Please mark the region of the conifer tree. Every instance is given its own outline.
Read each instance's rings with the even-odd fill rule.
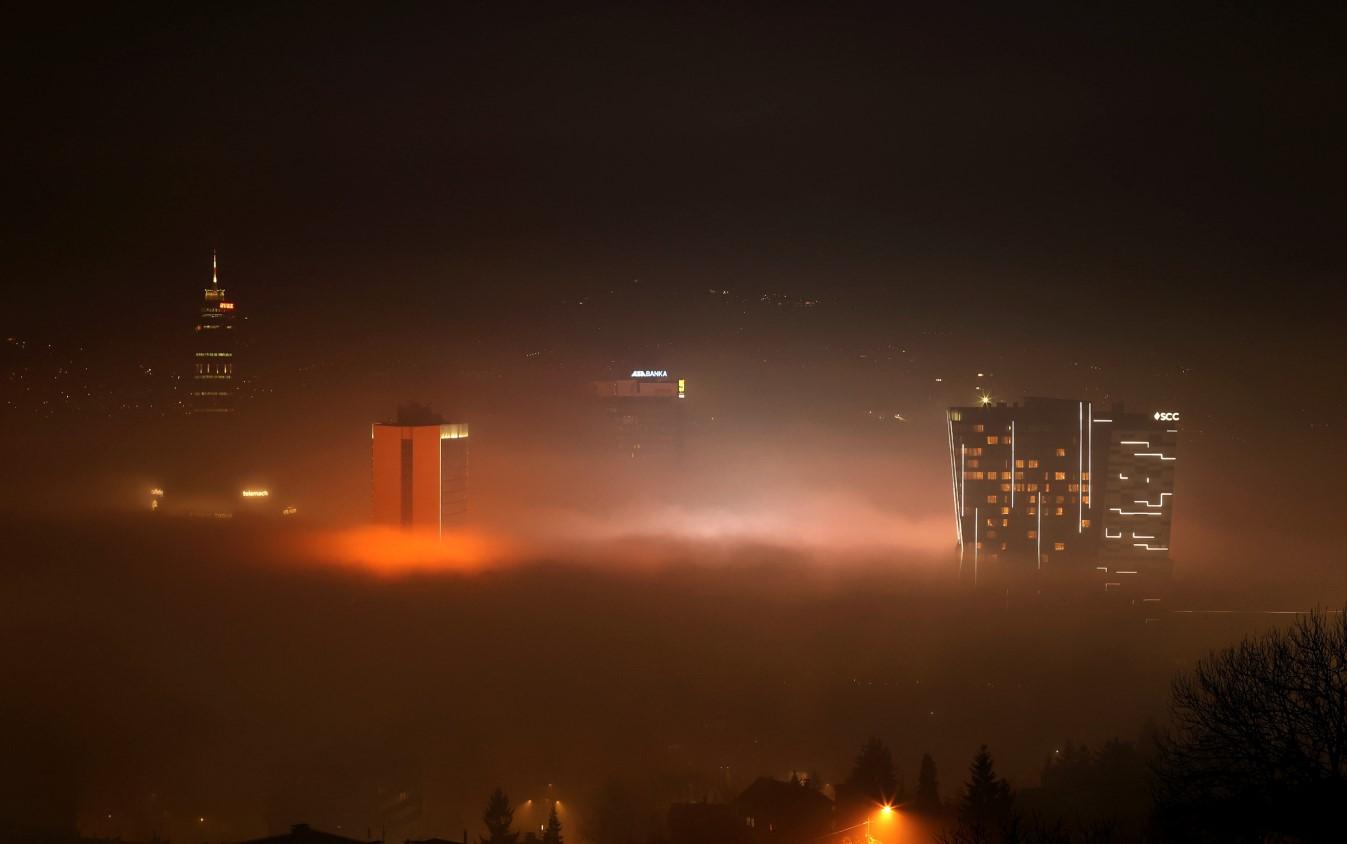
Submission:
[[[505,792],[498,786],[490,796],[482,818],[489,835],[480,838],[481,844],[517,844],[519,833],[509,830],[512,824],[514,811]]]
[[[547,825],[542,838],[542,844],[564,844],[562,833],[562,826],[559,819],[555,804],[554,804],[549,815]]]

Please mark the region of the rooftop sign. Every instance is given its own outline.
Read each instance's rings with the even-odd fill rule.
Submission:
[[[1180,421],[1180,413],[1175,411],[1157,411],[1153,414],[1153,418],[1157,421],[1177,422]]]
[[[635,378],[668,378],[668,370],[633,370],[630,377]]]

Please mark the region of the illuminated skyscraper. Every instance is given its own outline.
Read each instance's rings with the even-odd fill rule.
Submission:
[[[212,254],[212,279],[209,287],[205,288],[203,302],[195,328],[194,355],[194,369],[187,408],[190,414],[231,414],[235,409],[234,333],[235,305],[226,299],[226,290],[219,285],[217,256]]]
[[[629,378],[591,382],[591,391],[598,401],[602,419],[600,423],[619,453],[628,457],[663,456],[681,459],[683,453],[685,425],[683,400],[686,396],[686,379],[670,377],[668,370],[641,370],[632,370]]]
[[[375,523],[437,532],[463,522],[467,515],[468,449],[469,426],[465,423],[444,423],[442,419],[425,413],[410,413],[403,409],[395,423],[376,423],[371,428],[372,499]]]
[[[1028,574],[1086,576],[1096,579],[1106,591],[1125,588],[1151,575],[1167,574],[1173,565],[1169,556],[1178,412],[1127,413],[1119,405],[1101,413],[1088,401],[1030,398],[1023,405],[999,403],[948,410],[948,437],[957,539],[964,578],[975,583]]]

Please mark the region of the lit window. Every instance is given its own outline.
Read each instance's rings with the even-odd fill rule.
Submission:
[[[974,431],[978,433],[982,433],[985,429],[983,424],[976,424],[974,427]]]
[[[1025,461],[1021,459],[1015,461],[1015,465],[1017,469],[1021,469],[1025,468]]]
[[[1058,495],[1056,498],[1056,503],[1061,504],[1066,502],[1065,496]]]
[[[1038,492],[1038,483],[1028,483],[1027,486],[1027,492]]]
[[[1037,537],[1037,531],[1033,530],[1029,530],[1027,533],[1027,538],[1030,540],[1035,540]]]
[[[987,445],[996,445],[999,441],[999,437],[996,435],[987,435]]]
[[[978,468],[980,465],[980,461],[977,459],[971,459],[966,461],[968,467],[973,468]]]
[[[1065,542],[1054,542],[1054,551],[1065,551]]]
[[[1038,459],[1030,459],[1027,463],[1027,468],[1039,468],[1040,464]]]
[[[1091,524],[1090,519],[1081,519],[1081,526],[1084,528],[1089,528]]]
[[[1057,448],[1055,454],[1059,457],[1066,457],[1066,448]]]
[[[996,504],[999,498],[997,495],[993,494],[987,496],[987,503],[992,504]]]
[[[977,457],[982,455],[982,447],[967,447],[965,450],[966,455],[970,457]]]
[[[1004,517],[1004,515],[1009,515],[1010,511],[1010,508],[1004,505],[1001,509],[1001,513]]]
[[[1055,515],[1059,517],[1064,515],[1064,508],[1059,506],[1055,511]]]
[[[1063,471],[1058,471],[1054,473],[1054,480],[1066,480],[1066,473]]]
[[[1008,527],[1009,523],[1008,519],[1002,519],[1001,524],[1002,527]]]
[[[1002,483],[1001,486],[1001,491],[1007,493],[1011,491],[1011,485],[1008,483]]]

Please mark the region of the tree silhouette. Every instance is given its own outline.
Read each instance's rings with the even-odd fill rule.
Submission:
[[[1013,795],[1006,780],[996,777],[993,760],[986,746],[982,745],[971,763],[969,780],[965,784],[964,791],[958,809],[959,828],[942,840],[971,844],[987,844],[1020,840],[1018,821],[1013,812]]]
[[[1172,731],[1159,739],[1157,796],[1162,824],[1189,840],[1233,840],[1289,836],[1305,840],[1335,840],[1341,832],[1340,806],[1347,805],[1347,616],[1317,612],[1299,618],[1289,629],[1268,632],[1201,660],[1193,670],[1178,676],[1172,686]]]
[[[937,768],[934,761],[929,753],[924,753],[921,759],[916,789],[914,808],[919,811],[929,813],[939,812],[941,808],[938,790]]]
[[[489,797],[482,819],[489,835],[479,838],[481,844],[516,844],[520,833],[509,830],[512,824],[514,811],[505,792],[498,786]]]
[[[897,776],[889,749],[877,737],[870,737],[862,748],[855,760],[852,771],[844,784],[847,789],[857,796],[862,796],[878,804],[891,803],[897,796]]]
[[[542,837],[542,844],[563,844],[562,827],[557,812],[555,803],[550,812],[546,828]]]

